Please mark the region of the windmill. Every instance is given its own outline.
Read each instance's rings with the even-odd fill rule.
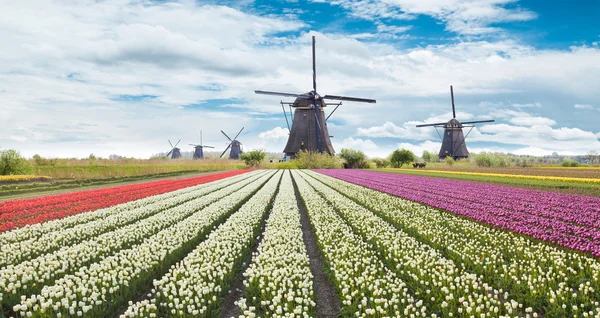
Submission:
[[[313,90],[307,93],[301,94],[275,92],[269,91],[255,90],[255,94],[260,94],[290,97],[295,97],[295,102],[286,102],[280,101],[288,127],[290,132],[288,140],[284,150],[285,155],[294,158],[297,153],[302,150],[317,152],[326,152],[330,154],[335,153],[330,138],[326,122],[342,103],[327,103],[323,100],[351,101],[356,102],[376,103],[376,101],[372,99],[357,98],[333,95],[326,95],[322,96],[317,93],[316,76],[316,68],[315,35],[312,38],[312,59],[313,81]],[[326,119],[323,108],[330,105],[336,106]],[[292,127],[289,126],[288,116],[284,105],[288,105],[290,109],[290,115],[292,122]],[[295,110],[292,117],[292,106]]]
[[[226,133],[221,130],[222,133],[230,142],[227,147],[223,152],[220,157],[221,159],[231,146],[231,150],[229,155],[229,159],[233,159],[235,160],[239,159],[240,154],[243,152],[241,148],[241,144],[237,139],[237,138],[240,134],[244,128],[243,126],[242,128],[238,133],[232,140]]]
[[[167,153],[166,157],[170,157],[168,156],[171,155],[171,159],[176,159],[181,158],[181,155],[180,150],[177,146],[181,140],[180,140],[173,146],[169,139],[168,141],[172,149]]]
[[[483,123],[494,122],[494,120],[487,120],[464,122],[459,122],[456,118],[453,89],[450,85],[453,118],[445,123],[438,123],[418,125],[415,127],[426,127],[431,126],[435,127],[439,134],[438,128],[444,127],[444,136],[439,138],[442,140],[442,145],[439,154],[439,158],[443,159],[449,156],[454,159],[467,158],[469,155],[466,145],[465,140],[477,123]],[[463,128],[470,127],[470,129],[466,136],[463,133]]]
[[[190,144],[189,145],[194,147],[195,151],[194,149],[193,159],[204,159],[203,150],[203,148],[213,148],[215,147],[203,145],[202,140],[202,131],[200,131],[200,141],[201,139],[200,145]]]

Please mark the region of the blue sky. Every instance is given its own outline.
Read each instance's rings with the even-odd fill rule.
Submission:
[[[496,123],[477,126],[466,141],[471,151],[498,151],[538,155],[555,152],[570,155],[599,149],[600,78],[600,1],[468,0],[433,0],[237,1],[162,1],[126,0],[65,2],[43,0],[5,5],[0,13],[0,38],[5,48],[0,58],[0,125],[0,148],[17,148],[29,157],[36,153],[52,157],[118,154],[143,158],[169,149],[167,139],[182,139],[182,144],[195,143],[201,129],[205,143],[224,148],[226,141],[219,131],[233,132],[245,127],[240,139],[247,149],[283,150],[287,136],[287,127],[277,97],[254,95],[253,89],[305,92],[311,88],[310,37],[317,36],[318,83],[321,94],[346,95],[378,99],[375,105],[344,103],[328,123],[336,151],[344,147],[360,148],[370,156],[383,156],[398,148],[437,151],[440,140],[433,128],[416,129],[418,123],[445,121],[450,115],[449,85],[454,85],[458,117],[464,120],[496,118]]]

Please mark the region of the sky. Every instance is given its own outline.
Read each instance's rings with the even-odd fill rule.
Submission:
[[[424,149],[437,153],[441,142],[435,128],[415,128],[417,124],[447,121],[452,117],[449,86],[453,85],[458,120],[496,119],[494,123],[477,125],[468,135],[467,144],[470,152],[497,151],[534,155],[576,155],[600,148],[600,0],[332,0],[258,0],[206,1],[84,0],[68,1],[5,1],[0,12],[0,149],[17,148],[24,156],[67,157],[107,156],[111,154],[144,158],[170,149],[168,141],[182,140],[179,147],[188,152],[199,141],[202,130],[204,143],[224,150],[228,142],[220,130],[232,137],[244,126],[239,139],[245,148],[282,152],[289,133],[277,96],[254,95],[254,89],[301,93],[311,90],[311,36],[316,36],[318,93],[377,99],[377,104],[344,102],[327,123],[336,152],[344,148],[362,149],[369,157],[385,156],[399,148],[409,149],[420,155]]]

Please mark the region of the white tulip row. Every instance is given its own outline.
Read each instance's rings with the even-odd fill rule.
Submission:
[[[184,317],[215,317],[225,294],[243,261],[249,253],[255,239],[259,233],[262,221],[267,213],[269,205],[276,193],[282,172],[279,172],[246,203],[224,223],[215,230],[185,258],[172,267],[168,273],[158,280],[154,281],[154,295],[149,299],[131,305],[121,317],[163,317],[167,316]]]
[[[381,257],[386,263],[394,266],[397,273],[415,292],[415,296],[423,298],[429,305],[432,312],[441,313],[444,317],[463,312],[469,314],[484,315],[508,315],[519,316],[521,312],[530,312],[531,308],[523,308],[522,304],[508,298],[503,293],[484,282],[476,275],[466,271],[457,266],[454,262],[445,258],[436,250],[401,231],[363,207],[324,184],[308,176],[307,181],[331,203],[347,223],[379,252]]]
[[[260,175],[250,175],[247,179],[233,184],[222,189],[185,203],[181,205],[161,212],[132,224],[125,226],[75,245],[63,247],[56,251],[34,259],[0,269],[0,299],[9,304],[17,304],[20,300],[19,294],[38,292],[45,285],[51,284],[55,280],[78,269],[82,266],[97,261],[122,249],[131,247],[163,229],[183,220],[208,205],[244,187],[260,177]]]
[[[301,197],[305,204],[314,233],[320,246],[334,285],[340,298],[343,316],[365,317],[369,316],[384,317],[427,317],[428,309],[423,305],[423,301],[415,298],[409,294],[407,285],[379,259],[371,247],[346,224],[335,211],[304,179],[306,175],[293,171],[293,177],[297,184]]]
[[[202,185],[191,191],[182,192],[178,191],[160,195],[159,199],[153,197],[149,200],[143,199],[137,201],[151,202],[141,206],[136,201],[135,208],[126,210],[121,205],[105,209],[99,213],[102,217],[89,222],[80,222],[89,218],[86,212],[70,217],[70,223],[79,222],[76,226],[57,229],[41,236],[4,245],[0,255],[0,266],[16,264],[55,250],[64,246],[68,246],[139,221],[165,210],[202,197],[246,178],[251,175],[242,175]]]
[[[310,271],[308,254],[303,240],[299,210],[290,173],[286,172],[282,179],[281,184],[265,229],[262,240],[245,274],[246,297],[237,302],[245,317],[315,317],[315,307],[313,285],[313,277]]]
[[[600,260],[576,252],[554,247],[548,244],[534,241],[513,233],[492,228],[430,207],[313,172],[307,172],[312,176],[375,212],[391,223],[406,230],[421,241],[443,251],[450,258],[484,279],[492,286],[509,293],[511,297],[545,316],[577,316],[600,317]]]
[[[75,272],[57,280],[53,285],[43,287],[40,293],[29,297],[22,297],[21,303],[12,307],[16,314],[37,317],[54,317],[82,315],[95,317],[109,315],[130,298],[137,296],[150,281],[151,277],[167,269],[196,245],[209,231],[226,218],[266,182],[274,173],[269,173],[250,184],[234,192],[178,223],[157,233],[131,248],[122,250],[117,253],[89,266],[84,266]]]
[[[230,182],[229,180],[234,178],[241,181],[247,174],[241,175],[195,186],[181,189],[175,191],[144,198],[110,207],[66,217],[42,223],[38,223],[9,231],[0,234],[0,246],[5,246],[9,244],[38,238],[44,234],[62,230],[85,223],[130,211],[139,208],[143,208],[155,203],[160,203],[170,198],[178,196],[192,192],[224,182]]]

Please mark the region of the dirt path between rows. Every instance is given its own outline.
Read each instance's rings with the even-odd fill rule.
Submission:
[[[340,310],[340,302],[336,295],[335,289],[325,274],[325,266],[320,254],[319,248],[314,234],[311,229],[310,224],[306,210],[301,200],[297,185],[294,180],[294,186],[297,204],[300,211],[302,231],[303,231],[303,238],[309,257],[310,270],[313,276],[313,284],[316,300],[317,317],[338,317]]]

